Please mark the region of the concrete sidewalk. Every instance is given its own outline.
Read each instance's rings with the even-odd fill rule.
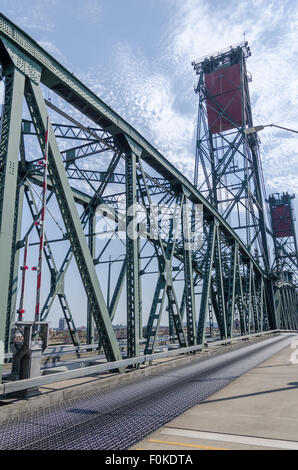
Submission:
[[[289,345],[271,358],[245,374],[207,399],[153,433],[142,441],[135,445],[132,449],[168,450],[233,449],[272,449],[292,449],[298,450],[298,364],[292,364],[290,360],[294,350]],[[293,344],[298,338],[293,336]]]

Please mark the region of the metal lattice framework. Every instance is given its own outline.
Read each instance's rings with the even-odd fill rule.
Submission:
[[[198,133],[197,162],[202,161],[205,189],[199,186],[197,176],[194,185],[185,177],[131,126],[12,22],[0,14],[0,55],[5,91],[1,122],[0,167],[0,286],[0,340],[9,351],[11,331],[15,320],[20,260],[20,253],[25,246],[28,235],[39,234],[38,220],[40,216],[39,192],[43,182],[43,168],[37,164],[44,150],[47,121],[49,117],[48,152],[47,207],[55,230],[46,227],[44,253],[50,281],[43,286],[45,300],[41,310],[41,322],[47,321],[54,301],[58,300],[67,322],[73,344],[78,344],[79,340],[65,287],[70,281],[70,266],[75,262],[85,292],[88,342],[94,342],[95,330],[108,361],[120,361],[122,357],[112,323],[118,311],[127,311],[127,357],[140,355],[140,340],[145,339],[145,355],[155,351],[162,316],[167,312],[170,337],[184,347],[205,343],[206,321],[217,322],[221,339],[283,327],[275,310],[274,291],[283,292],[283,287],[274,285],[274,275],[270,270],[263,209],[257,141],[252,137],[246,141],[241,127],[233,137],[221,134],[212,143],[203,116],[204,112],[203,75],[199,79],[200,114],[205,134]],[[287,327],[298,328],[296,288],[292,287],[289,309],[283,309]],[[193,227],[197,207],[202,208],[201,246],[189,247],[195,235]],[[97,217],[108,226],[113,223],[116,239],[97,237],[108,231],[97,233]],[[107,267],[109,280],[113,266],[114,290],[104,294],[103,281]],[[242,218],[244,212],[245,222],[237,226],[231,218],[235,203]],[[239,172],[234,172],[237,182],[228,183],[227,178],[232,162],[239,165]],[[240,47],[237,53],[246,77],[244,48]],[[59,106],[44,98],[47,89],[54,94]],[[156,285],[152,297],[148,302],[147,285]],[[62,221],[56,219],[51,212],[52,202]],[[247,112],[250,117],[248,87],[245,96]],[[220,199],[218,189],[227,191],[227,199]],[[161,205],[166,207],[171,215],[158,213]],[[60,243],[59,257],[55,246]],[[30,240],[30,247],[38,244]],[[221,159],[215,149],[221,150]],[[258,255],[252,250],[258,246]],[[203,74],[204,68],[196,69]]]
[[[270,259],[269,246],[274,244],[276,253],[276,238],[273,237],[266,220],[265,190],[260,157],[259,143],[256,132],[247,136],[244,131],[246,127],[253,127],[252,114],[249,91],[251,76],[246,68],[246,60],[251,54],[248,43],[244,42],[192,63],[194,69],[199,77],[195,91],[199,97],[196,157],[194,184],[218,210],[244,242],[250,252],[267,275],[267,280],[253,277],[249,268],[242,272],[242,285],[235,286],[236,292],[242,291],[245,299],[243,315],[246,320],[246,327],[249,328],[248,317],[252,314],[257,319],[255,305],[249,314],[247,300],[256,295],[264,281],[266,285],[264,299],[268,307],[268,317],[266,321],[273,328],[285,324],[278,313],[278,303],[276,299],[282,292],[287,296],[285,291],[276,290],[277,284],[276,270],[272,268]],[[294,299],[297,298],[295,283],[290,286],[294,317],[297,311],[297,304]],[[284,253],[284,266],[291,261],[291,257],[297,256],[297,246],[293,246],[292,253]],[[233,265],[233,255],[230,260],[222,259],[223,269],[230,273]],[[230,298],[233,275],[231,275],[227,290],[230,303]],[[224,307],[221,305],[222,314],[224,318]],[[266,234],[271,234],[269,242]],[[228,318],[231,311],[229,307]]]

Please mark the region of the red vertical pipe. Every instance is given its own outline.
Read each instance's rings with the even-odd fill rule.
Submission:
[[[22,274],[21,292],[19,305],[19,309],[17,310],[18,316],[18,321],[22,321],[23,319],[23,314],[25,313],[24,306],[25,283],[26,281],[26,271],[28,270],[27,261],[28,252],[29,240],[29,236],[27,236],[25,242],[24,255],[23,262],[23,266],[21,266]]]

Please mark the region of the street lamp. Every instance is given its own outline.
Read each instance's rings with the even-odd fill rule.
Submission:
[[[253,127],[245,129],[244,128],[244,132],[247,136],[247,134],[251,134],[262,130],[266,127],[275,127],[292,132],[297,133],[298,133],[298,131],[296,130],[291,129],[283,127],[273,124],[270,124],[266,125],[260,125]]]

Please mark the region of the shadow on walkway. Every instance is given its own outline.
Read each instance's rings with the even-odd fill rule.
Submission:
[[[250,397],[263,395],[271,393],[280,392],[282,392],[290,390],[298,389],[298,382],[291,382],[286,385],[291,385],[290,387],[286,387],[282,388],[267,390],[259,392],[251,393],[249,394],[239,395],[223,398],[211,400],[206,400],[201,402],[200,405],[218,402],[225,401],[229,401],[237,399],[245,398]]]

